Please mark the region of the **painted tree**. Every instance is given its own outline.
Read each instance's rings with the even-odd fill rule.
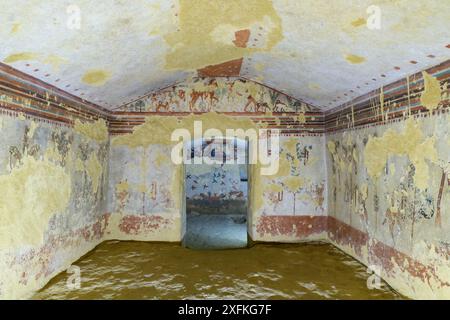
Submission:
[[[304,185],[304,179],[298,176],[290,176],[286,178],[285,178],[282,183],[284,187],[285,187],[287,191],[293,194],[293,213],[295,216],[296,206],[296,200],[297,194],[299,194]]]

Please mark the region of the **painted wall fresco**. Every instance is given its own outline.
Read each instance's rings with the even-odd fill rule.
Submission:
[[[247,165],[230,165],[224,164],[222,165],[188,165],[186,169],[186,198],[190,200],[245,200],[247,197],[247,184],[241,180],[243,173],[246,169]]]
[[[76,120],[73,128],[24,114],[0,109],[0,132],[2,137],[0,147],[0,270],[0,298],[25,298],[41,287],[56,274],[66,269],[74,261],[101,242],[108,219],[105,208],[109,139],[104,121],[89,124],[84,120]]]
[[[240,78],[235,78],[191,78],[187,81],[150,94],[145,97],[121,107],[115,111],[140,112],[207,112],[211,111],[220,112],[243,112],[245,113],[256,112],[271,114],[277,112],[300,112],[317,111],[317,109],[305,103],[252,81]]]
[[[155,144],[144,147],[130,148],[126,145],[112,146],[110,156],[109,190],[108,201],[108,212],[113,213],[111,217],[111,229],[107,231],[107,238],[130,239],[138,239],[162,241],[180,241],[181,205],[181,167],[173,164],[170,158],[171,147],[169,146]]]
[[[254,229],[254,240],[286,241],[317,240],[326,238],[327,192],[327,180],[324,157],[325,136],[290,135],[280,136],[281,147],[279,172],[273,176],[261,176],[257,184],[261,185],[262,201],[257,211],[253,213]]]
[[[292,141],[283,154],[281,173],[272,179],[264,180],[259,178],[259,173],[254,175],[252,184],[256,186],[249,195],[252,214],[249,233],[258,240],[267,241],[286,239],[297,242],[302,236],[300,230],[304,224],[307,232],[323,238],[326,224],[321,219],[320,228],[309,222],[305,225],[302,219],[323,215],[326,211],[325,171],[318,169],[323,158],[324,139],[320,133],[323,127],[321,117],[316,115],[316,109],[271,89],[247,80],[236,78],[194,78],[187,82],[171,87],[136,101],[117,110],[117,116],[121,121],[112,124],[111,133],[122,133],[114,138],[111,153],[111,195],[122,181],[127,182],[134,173],[125,173],[132,168],[123,168],[123,172],[114,173],[114,166],[122,167],[122,163],[134,163],[132,157],[137,156],[141,159],[141,154],[135,151],[127,152],[126,148],[137,150],[142,147],[154,153],[170,154],[170,150],[165,147],[171,144],[161,138],[151,140],[150,136],[169,137],[172,130],[181,126],[179,119],[189,129],[194,120],[203,120],[204,126],[221,129],[232,128],[279,128],[283,131],[281,139]],[[164,233],[170,238],[179,240],[181,234],[177,230],[182,219],[180,207],[164,214],[154,211],[145,214],[163,216],[168,215],[168,220],[164,222],[166,227],[172,223],[175,227]],[[270,218],[258,219],[262,216],[284,216],[290,227],[280,229],[272,228]],[[160,168],[157,164],[153,171],[165,170],[160,177],[171,177],[175,175],[179,180],[178,169],[166,164]],[[142,210],[129,207],[127,215],[142,215]],[[111,199],[112,207],[110,212],[117,212],[117,195]],[[271,190],[264,190],[260,187],[266,183],[273,186]],[[298,136],[295,133],[304,131],[319,132]],[[283,181],[283,174],[292,174],[291,178]],[[159,183],[168,184],[167,178],[161,180],[158,176]],[[191,192],[192,185],[187,184],[187,193]],[[131,131],[123,131],[127,123]],[[293,142],[306,140],[298,146]],[[191,113],[206,116],[198,118]],[[117,150],[124,148],[119,157]],[[175,190],[180,190],[181,180]],[[267,195],[270,200],[262,200]],[[157,113],[161,118],[150,114]],[[130,201],[130,205],[134,207],[134,202]],[[115,143],[122,146],[116,148]],[[167,188],[174,187],[171,183]],[[134,184],[141,182],[133,180]],[[294,230],[299,225],[299,231]],[[120,157],[127,157],[126,161]],[[295,198],[295,211],[293,203]],[[161,147],[164,151],[158,151]],[[139,197],[138,193],[134,197]]]
[[[327,159],[329,176],[328,181],[329,234],[330,240],[368,265],[380,268],[381,275],[396,289],[407,296],[418,298],[450,298],[450,250],[449,228],[450,188],[448,176],[450,160],[450,135],[448,109],[448,91],[446,73],[441,70],[439,76],[430,76],[433,72],[424,72],[425,83],[413,97],[426,112],[416,112],[416,116],[403,113],[403,118],[392,120],[387,116],[382,116],[376,126],[362,126],[327,134]],[[377,107],[381,116],[386,106],[385,93],[381,89]],[[412,100],[409,90],[405,90],[407,95],[402,98],[407,103]]]
[[[434,113],[438,113],[448,108],[450,96],[450,59],[445,62],[423,71],[409,75],[395,82],[378,89],[370,92],[326,113],[325,117],[326,131],[329,132],[356,127],[382,123],[396,119],[403,119],[407,116]]]
[[[109,186],[110,194],[108,212],[112,212],[111,221],[117,221],[119,231],[110,234],[125,239],[167,240],[174,241],[181,240],[180,226],[183,218],[181,207],[183,199],[180,191],[184,183],[180,174],[182,166],[173,164],[168,156],[171,150],[171,146],[157,144],[134,148],[124,145],[113,145],[111,149]],[[250,183],[252,191],[249,195],[252,206],[251,228],[250,232],[255,240],[266,241],[288,240],[294,241],[310,239],[295,230],[297,224],[304,224],[303,219],[308,220],[306,230],[317,238],[323,239],[326,226],[323,217],[326,213],[326,173],[323,169],[323,159],[324,137],[294,136],[284,136],[282,140],[283,150],[279,173],[275,176],[261,176],[253,171],[253,179]],[[267,224],[271,221],[267,216],[281,216],[290,221],[290,227],[281,229]],[[245,194],[237,184],[229,184],[229,197],[236,197]],[[189,180],[186,184],[187,189],[198,186]],[[312,218],[320,216],[318,224],[311,222]],[[188,190],[186,194],[199,195]],[[219,185],[222,194],[226,194]],[[232,190],[234,185],[237,190]]]
[[[157,110],[152,101],[148,110],[123,110],[105,117],[114,136],[110,139],[102,112],[67,103],[58,103],[59,97],[40,92],[35,101],[31,90],[16,96],[4,88],[0,88],[0,131],[3,139],[0,148],[0,188],[7,201],[1,201],[0,267],[11,271],[0,276],[0,298],[26,296],[104,239],[180,241],[183,235],[184,190],[183,166],[172,164],[170,134],[175,128],[186,127],[190,130],[194,120],[202,120],[205,128],[278,128],[282,129],[280,171],[274,176],[259,176],[259,165],[253,165],[249,173],[250,193],[249,235],[256,241],[290,241],[329,240],[368,265],[381,266],[382,275],[394,288],[411,297],[448,297],[449,261],[448,228],[450,222],[446,210],[450,207],[448,103],[448,64],[443,64],[386,87],[326,116],[327,136],[323,134],[323,116],[284,95],[280,99],[292,103],[289,110],[274,111],[275,105],[270,105],[271,111],[261,111],[249,102],[250,87],[256,86],[261,103],[270,102],[270,89],[236,79],[217,79],[226,83],[244,85],[240,95],[227,91],[206,94],[216,84],[207,79],[198,80],[203,87],[190,87],[192,83],[178,85],[202,93],[193,104],[194,113],[189,110],[189,98],[176,105],[176,87],[155,96],[170,107]],[[20,221],[12,212],[24,214]]]
[[[205,200],[209,201],[226,200],[236,200],[245,201],[248,196],[247,188],[248,172],[248,168],[246,152],[246,144],[245,140],[231,139],[228,140],[219,138],[217,139],[206,139],[195,142],[190,145],[188,141],[186,144],[188,150],[190,146],[190,153],[186,157],[193,164],[187,164],[185,168],[185,187],[187,200]],[[216,164],[204,164],[204,160],[216,163]],[[202,164],[195,164],[196,161]]]

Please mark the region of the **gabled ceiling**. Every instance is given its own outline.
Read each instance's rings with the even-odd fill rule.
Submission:
[[[0,61],[91,102],[112,109],[150,92],[194,76],[240,76],[257,81],[327,110],[381,86],[444,61],[450,57],[450,4],[444,0],[363,0],[359,1],[337,0],[216,0],[97,0],[2,0],[0,4]],[[380,11],[381,30],[367,28],[368,7],[375,4]],[[77,15],[79,11],[80,23],[77,29]]]

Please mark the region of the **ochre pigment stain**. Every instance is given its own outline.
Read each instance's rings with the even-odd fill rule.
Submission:
[[[99,142],[104,142],[108,140],[108,129],[105,120],[99,119],[94,122],[83,122],[78,119],[76,119],[74,123],[74,130],[87,138],[89,138]]]
[[[14,23],[12,26],[10,33],[11,34],[17,34],[21,29],[21,24],[19,23]]]
[[[358,27],[362,26],[366,24],[366,19],[361,17],[357,19],[356,19],[351,22],[351,25],[354,27]]]
[[[274,8],[270,0],[244,0],[220,2],[205,0],[192,1],[186,0],[181,0],[179,11],[179,29],[175,32],[165,35],[164,40],[173,48],[166,56],[166,68],[170,70],[196,70],[208,66],[212,66],[226,62],[240,59],[251,53],[269,51],[283,39],[281,20]],[[246,47],[243,43],[246,38],[250,37],[252,30],[267,30],[267,36],[259,41],[265,43],[261,46],[255,47]],[[249,35],[243,34],[241,30],[248,30]]]
[[[176,244],[139,242],[123,242],[112,241],[101,244],[93,251],[74,264],[81,268],[81,289],[69,290],[66,286],[69,274],[62,273],[56,277],[43,289],[34,296],[35,299],[400,299],[403,298],[382,282],[380,289],[368,290],[366,268],[330,245],[322,244],[299,245],[295,244],[258,244],[248,249],[207,251],[197,251],[184,248]]]
[[[6,57],[4,60],[5,63],[12,63],[20,61],[29,60],[33,60],[39,57],[38,56],[36,53],[28,52],[20,52],[22,53],[18,53],[12,54]]]
[[[87,84],[94,86],[101,86],[105,84],[109,79],[111,77],[111,73],[104,70],[91,70],[87,72],[86,72],[82,78],[82,81]]]
[[[420,98],[420,101],[424,107],[431,111],[437,108],[441,100],[441,90],[439,81],[434,77],[427,73],[428,72],[423,71],[422,73],[424,82],[424,90]]]
[[[22,165],[13,169],[10,174],[0,175],[0,192],[2,195],[2,200],[0,203],[0,249],[14,247],[22,245],[38,245],[44,242],[43,233],[47,227],[51,218],[56,214],[62,211],[68,206],[71,193],[71,178],[63,168],[46,160],[36,160],[30,156],[22,158]]]
[[[367,60],[363,57],[352,54],[347,54],[345,57],[346,60],[352,64],[359,64],[364,62]]]
[[[382,137],[376,137],[370,136],[364,151],[364,161],[368,174],[374,179],[379,178],[382,174],[384,168],[389,157],[397,155],[398,156],[407,155],[410,160],[416,169],[414,177],[414,182],[419,189],[424,190],[428,187],[429,171],[427,160],[433,163],[437,163],[437,151],[435,148],[435,137],[425,137],[420,127],[419,123],[410,118],[405,122],[405,127],[404,131],[400,133],[390,128],[384,133]]]
[[[50,65],[54,71],[58,71],[61,65],[67,63],[67,60],[56,55],[51,54],[47,56],[32,52],[22,52],[20,53],[15,53],[8,56],[4,59],[4,62],[9,64],[22,61],[37,61],[41,63]]]

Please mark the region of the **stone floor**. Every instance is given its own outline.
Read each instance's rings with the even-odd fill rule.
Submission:
[[[193,249],[216,249],[239,248],[247,247],[247,226],[246,217],[242,215],[222,214],[218,215],[210,214],[188,214],[187,217],[186,233],[183,242],[186,247]]]

